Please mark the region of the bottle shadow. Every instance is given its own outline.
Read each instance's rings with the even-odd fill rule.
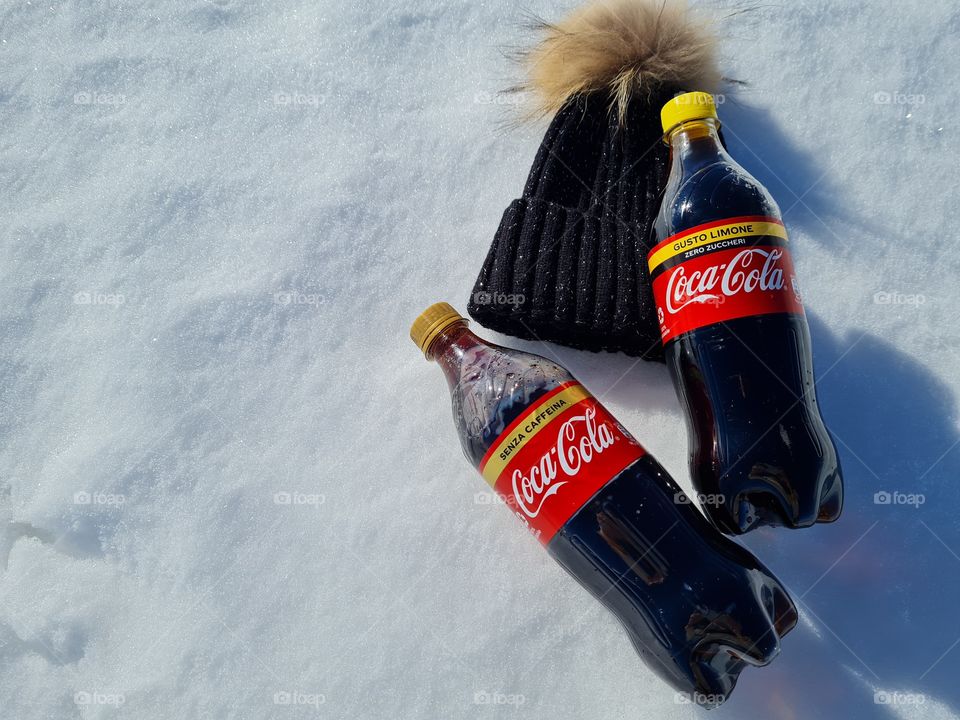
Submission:
[[[832,167],[823,165],[814,154],[800,147],[785,134],[769,110],[750,104],[744,96],[748,91],[736,90],[723,96],[724,102],[717,108],[722,123],[721,128],[728,151],[748,172],[769,190],[780,207],[788,226],[795,225],[808,232],[813,242],[832,244],[833,240],[854,233],[857,237],[890,239],[890,226],[855,215],[836,199],[840,191],[833,179]]]
[[[900,717],[929,712],[938,705],[946,717],[960,706],[960,689],[951,672],[960,660],[960,625],[955,601],[960,593],[960,525],[951,495],[960,469],[960,437],[956,423],[956,407],[949,388],[921,364],[885,340],[858,330],[834,335],[816,316],[808,316],[813,337],[818,399],[840,454],[845,484],[845,511],[836,523],[798,531],[765,528],[741,539],[789,588],[803,615],[801,625],[783,641],[782,655],[768,668],[744,674],[738,694],[713,717],[741,716],[745,705],[774,718],[813,717]]]

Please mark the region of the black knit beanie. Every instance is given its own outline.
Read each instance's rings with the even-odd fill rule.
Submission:
[[[703,26],[694,22],[682,4],[660,0],[598,0],[557,24],[542,26],[546,38],[525,57],[531,77],[522,87],[538,97],[540,114],[553,115],[521,196],[506,209],[468,303],[468,313],[483,326],[517,337],[544,340],[593,351],[618,351],[652,360],[663,359],[659,328],[645,261],[669,166],[669,148],[663,143],[659,110],[676,93],[688,90],[714,90],[720,79],[713,62],[713,39]]]

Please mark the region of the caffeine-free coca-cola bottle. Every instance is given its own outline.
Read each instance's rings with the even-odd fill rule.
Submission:
[[[653,671],[701,705],[717,705],[728,696],[745,665],[765,665],[778,654],[780,638],[797,623],[797,610],[783,586],[753,555],[715,530],[686,498],[666,472],[565,369],[545,358],[488,344],[469,331],[466,320],[447,303],[437,303],[418,316],[411,330],[412,340],[444,371],[452,397],[453,416],[465,455],[519,519],[557,561],[620,620],[637,651]]]
[[[743,533],[759,525],[780,525],[796,528],[837,519],[842,507],[842,479],[837,453],[820,415],[815,392],[809,332],[779,210],[769,193],[730,157],[718,139],[716,111],[711,94],[696,92],[678,96],[666,104],[661,112],[665,137],[671,148],[671,168],[661,208],[654,226],[655,243],[647,258],[667,364],[688,422],[692,483],[711,502],[701,503],[712,522],[726,533]]]

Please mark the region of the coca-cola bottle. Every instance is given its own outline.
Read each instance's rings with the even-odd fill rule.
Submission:
[[[651,669],[698,704],[717,705],[728,696],[745,665],[767,665],[779,652],[780,638],[797,624],[797,610],[783,586],[752,554],[713,529],[663,469],[566,369],[540,356],[499,347],[481,340],[468,329],[466,320],[445,302],[429,307],[414,323],[410,335],[429,359],[438,363],[447,378],[453,405],[453,416],[465,455],[519,519],[557,561],[620,620],[637,651]]]
[[[796,528],[837,519],[842,507],[842,480],[837,452],[820,415],[815,392],[810,335],[779,209],[767,190],[732,159],[720,142],[713,96],[698,92],[676,96],[661,110],[665,137],[671,148],[671,167],[662,204],[654,228],[654,246],[647,258],[668,368],[687,418],[691,475],[697,490],[715,501],[702,504],[707,515],[723,532],[743,533],[759,525],[780,525]]]

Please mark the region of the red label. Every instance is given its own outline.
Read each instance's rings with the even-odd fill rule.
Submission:
[[[480,464],[481,473],[543,545],[547,545],[556,533],[600,488],[646,452],[620,425],[607,410],[577,382],[562,385],[543,396],[498,437]]]
[[[773,217],[749,216],[709,223],[686,230],[661,242],[647,255],[663,344],[691,330],[737,318],[775,313],[803,313],[802,302],[782,223]]]

